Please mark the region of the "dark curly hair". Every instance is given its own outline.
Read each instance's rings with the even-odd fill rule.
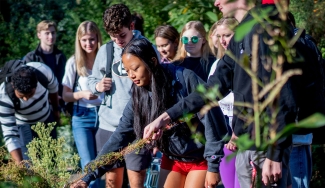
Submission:
[[[130,29],[131,21],[132,23],[132,17],[129,9],[126,5],[122,4],[117,4],[113,5],[107,9],[105,11],[103,15],[104,28],[108,34],[113,34],[117,33],[124,27],[126,27]]]
[[[35,72],[34,68],[33,68],[29,66],[24,66],[19,68],[18,68],[13,75],[11,79],[12,84],[14,89],[21,93],[26,94],[27,94],[31,93],[33,89],[37,87],[38,79],[37,81],[37,76]]]

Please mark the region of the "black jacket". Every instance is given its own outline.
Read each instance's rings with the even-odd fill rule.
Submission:
[[[207,82],[211,68],[212,64],[214,63],[216,59],[214,56],[210,55],[208,59],[208,61],[206,61],[200,57],[187,57],[182,61],[179,60],[172,63],[175,65],[184,67],[193,71],[204,81]]]
[[[223,156],[223,149],[224,143],[222,139],[227,133],[227,127],[221,110],[219,107],[214,109],[204,116],[201,120],[204,124],[204,125],[199,121],[195,130],[195,134],[191,134],[191,132],[187,132],[188,126],[185,124],[175,126],[182,126],[178,131],[172,130],[166,132],[169,143],[167,148],[161,148],[164,154],[168,156],[170,159],[188,162],[198,161],[206,159],[208,162],[208,171],[215,172],[219,172],[219,166],[220,160]],[[123,148],[134,142],[136,138],[133,126],[133,117],[134,119],[132,104],[132,97],[124,110],[124,111],[119,124],[116,130],[105,144],[98,156],[112,152],[120,151]],[[198,84],[202,84],[204,83],[192,70],[184,69],[182,73],[186,86],[187,94],[193,92],[196,88]],[[88,182],[96,178],[101,177],[101,175],[112,168],[112,166],[103,166],[97,170],[89,173],[83,179],[83,181]],[[171,94],[171,101],[173,97],[176,102],[183,98],[181,88],[174,86],[174,94]],[[176,75],[175,66],[171,64],[163,64],[163,68],[170,73]],[[193,136],[197,133],[202,133],[205,143],[194,140]]]
[[[280,91],[280,96],[277,102],[278,110],[276,121],[278,126],[276,130],[278,132],[284,129],[285,126],[296,121],[307,117],[322,108],[324,99],[319,97],[320,93],[316,92],[316,84],[312,80],[316,78],[312,74],[316,72],[317,67],[310,66],[315,70],[310,70],[304,71],[304,76],[294,76],[290,78]],[[219,90],[224,97],[231,90],[233,90],[235,103],[238,102],[253,103],[251,78],[242,67],[226,54],[219,62],[216,71],[209,79],[206,87],[211,87],[215,85],[219,85]],[[236,42],[233,37],[228,47],[229,51],[239,60],[245,52],[249,56],[248,66],[251,66],[251,53],[252,39],[254,34],[258,34],[258,70],[257,72],[259,81],[266,85],[270,80],[273,73],[267,64],[266,57],[272,53],[268,45],[263,40],[272,38],[265,32],[261,32],[261,25],[256,23],[242,41]],[[181,116],[184,112],[194,112],[198,110],[204,105],[204,101],[199,94],[195,92],[188,96],[188,97],[172,107],[167,112],[172,119],[176,119]],[[238,136],[248,133],[253,140],[254,138],[253,124],[247,126],[244,119],[248,114],[253,115],[253,110],[250,108],[234,106],[234,115],[232,123],[234,133]],[[276,161],[282,161],[283,150],[291,145],[292,141],[291,135],[287,137],[279,139],[275,145],[268,148],[267,154],[267,158]],[[299,53],[296,54],[302,56],[311,61],[307,63],[292,63],[284,62],[283,69],[284,72],[291,69],[298,68],[306,70],[304,66],[311,62],[316,62],[317,60],[311,51],[302,45],[298,41],[295,47]],[[252,20],[251,11],[259,11],[258,7],[251,9],[238,27],[247,22]],[[287,27],[287,37],[293,37],[293,28]],[[270,119],[272,109],[268,107],[264,112]],[[268,95],[259,100],[264,101]],[[283,53],[280,48],[278,53]]]
[[[45,61],[44,55],[40,46],[40,43],[37,48],[37,49],[26,54],[25,58],[23,59],[27,61],[25,62],[40,62],[44,63],[48,66],[50,67],[57,79],[59,84],[59,90],[58,92],[59,96],[62,96],[62,88],[63,90],[62,81],[63,77],[65,72],[66,58],[62,51],[60,50],[55,46],[54,45],[53,54],[56,58],[55,62],[57,63],[55,65],[51,65],[46,62]]]

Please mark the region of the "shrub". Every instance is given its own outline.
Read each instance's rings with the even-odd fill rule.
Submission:
[[[27,146],[28,150],[27,154],[31,160],[23,161],[17,166],[11,158],[7,164],[0,162],[0,181],[4,181],[19,187],[29,187],[52,188],[62,188],[70,178],[71,174],[66,170],[69,168],[76,170],[79,159],[78,155],[75,154],[68,158],[64,157],[67,152],[63,146],[66,141],[62,138],[55,139],[51,138],[50,133],[53,130],[55,123],[49,123],[46,127],[44,123],[38,123],[31,128],[38,134],[38,138],[34,138]],[[0,156],[1,160],[7,153],[5,149],[1,147]]]

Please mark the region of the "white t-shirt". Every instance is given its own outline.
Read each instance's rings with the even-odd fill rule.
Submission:
[[[74,56],[73,56],[67,61],[65,70],[65,74],[62,81],[62,85],[67,87],[71,89],[73,89],[73,87],[75,79],[76,69],[76,65]],[[104,92],[103,94],[98,97],[97,99],[93,100],[88,100],[83,98],[79,100],[79,106],[81,106],[89,108],[93,107],[98,106],[100,105],[103,97]],[[88,85],[88,77],[80,76],[79,77],[74,92],[83,91],[89,90]],[[92,72],[92,70],[87,70],[88,74],[90,75]],[[77,105],[77,101],[73,104]]]
[[[223,100],[218,101],[220,107],[224,115],[227,115],[229,118],[229,124],[232,125],[233,112],[234,96],[233,92],[230,92],[227,96],[222,99]],[[217,59],[213,64],[210,70],[209,77],[214,73],[217,67],[217,66],[219,59]]]

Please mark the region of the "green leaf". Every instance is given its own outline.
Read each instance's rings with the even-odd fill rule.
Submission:
[[[253,146],[254,145],[254,141],[250,139],[248,134],[244,134],[240,136],[239,136],[237,140],[235,142],[237,146],[240,150],[247,150]]]
[[[212,12],[213,11],[209,11],[205,13],[211,20],[215,22],[218,21],[218,17],[217,17],[216,13]]]
[[[325,117],[323,114],[319,113],[315,113],[307,118],[298,122],[299,123],[293,123],[286,126],[283,130],[279,132],[276,136],[271,142],[273,143],[277,140],[281,138],[289,135],[295,132],[301,128],[319,128],[325,125]]]
[[[162,9],[162,11],[168,11],[172,9],[176,6],[174,3],[171,3],[169,4]]]
[[[323,114],[319,113],[316,113],[312,115],[305,119],[300,121],[296,126],[300,128],[319,128],[325,125],[325,116]]]
[[[258,20],[254,19],[243,23],[236,27],[235,32],[234,40],[237,41],[237,42],[242,40],[251,30],[256,23],[257,25],[257,21]]]
[[[205,93],[206,91],[206,89],[203,84],[199,84],[197,87],[197,91],[201,93]]]

